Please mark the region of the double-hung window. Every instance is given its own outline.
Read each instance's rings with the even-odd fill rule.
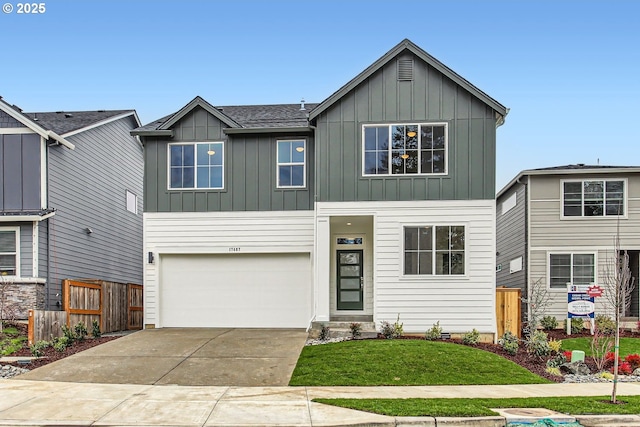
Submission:
[[[305,140],[277,140],[277,188],[301,188],[306,186],[305,180],[306,172],[305,168],[306,152]]]
[[[549,255],[549,267],[550,287],[566,289],[567,282],[573,285],[589,285],[596,282],[595,254],[591,253],[586,254],[570,253],[553,253]]]
[[[200,142],[198,143],[181,143],[169,144],[169,189],[222,189],[224,186],[224,146],[223,142]]]
[[[363,126],[363,175],[399,175],[422,174],[445,174],[447,170],[447,123],[436,123],[422,124],[367,125]]]
[[[404,227],[404,275],[465,275],[465,227],[460,225],[445,225],[443,226],[410,226]]]
[[[625,180],[584,180],[580,181],[563,181],[562,185],[563,203],[563,217],[594,217],[617,216],[624,216],[625,212],[625,199],[624,194]]]
[[[0,275],[5,276],[18,276],[19,260],[19,227],[2,227],[0,230]]]

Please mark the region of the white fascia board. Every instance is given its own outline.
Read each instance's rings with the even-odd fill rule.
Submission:
[[[131,111],[124,113],[102,120],[81,128],[68,132],[62,135],[66,138],[86,131],[121,119],[129,116],[133,116],[137,123],[139,128],[141,125],[139,119],[134,111]]]
[[[39,222],[49,218],[55,215],[55,212],[52,212],[42,216],[38,215],[0,215],[0,222]]]
[[[50,130],[46,130],[32,121],[27,119],[24,115],[16,111],[10,106],[4,102],[0,101],[0,109],[9,115],[13,118],[26,126],[34,132],[45,138],[54,140],[68,148],[74,150],[75,146],[59,135],[54,132]]]

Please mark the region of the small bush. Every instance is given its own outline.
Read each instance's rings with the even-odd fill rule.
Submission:
[[[527,339],[526,344],[527,351],[530,355],[542,358],[546,357],[550,355],[551,351],[547,337],[546,333],[542,331],[536,331]]]
[[[550,350],[554,353],[559,353],[561,350],[562,345],[562,341],[561,340],[557,340],[551,339],[548,343]]]
[[[497,341],[508,354],[513,355],[517,354],[517,351],[519,347],[519,341],[517,337],[509,331],[508,331]]]
[[[562,364],[567,363],[568,360],[564,354],[565,353],[556,353],[555,355],[546,362],[547,367],[550,367],[559,368]]]
[[[386,321],[381,321],[381,334],[387,339],[395,339],[400,337],[403,333],[403,324],[399,320],[399,314],[396,321],[396,322],[392,324]]]
[[[615,357],[615,352],[607,352],[605,356],[605,367],[612,366],[614,365]],[[618,358],[618,364],[619,366],[622,362],[622,360],[619,356]]]
[[[320,332],[318,338],[319,340],[324,341],[328,340],[330,336],[330,328],[327,326],[323,324],[321,327]]]
[[[618,373],[624,375],[629,375],[634,371],[631,369],[631,365],[627,362],[623,362],[618,365]],[[612,371],[613,373],[613,369],[612,367]]]
[[[76,339],[76,336],[73,330],[67,326],[62,324],[61,328],[63,333],[63,336],[69,344],[67,345],[71,345]]]
[[[93,338],[100,338],[101,336],[101,332],[99,323],[97,320],[93,320],[92,325],[92,334]]]
[[[44,349],[45,349],[51,346],[51,343],[45,340],[42,340],[37,342],[30,346],[30,350],[32,355],[35,357],[42,357],[44,353]]]
[[[545,370],[547,373],[553,376],[558,376],[558,377],[562,376],[562,374],[559,367],[555,367],[547,366]]]
[[[632,370],[634,370],[640,367],[640,355],[638,354],[628,354],[624,359],[624,361],[630,364]]]
[[[595,324],[598,329],[602,334],[607,335],[612,335],[615,333],[616,327],[615,321],[609,317],[604,315],[597,315],[595,319]]]
[[[540,323],[543,329],[546,330],[552,330],[557,328],[558,326],[558,322],[555,316],[545,316],[541,319]]]
[[[354,339],[360,337],[361,335],[362,326],[361,323],[355,322],[354,322],[350,324],[351,337]]]
[[[480,334],[475,328],[470,332],[465,333],[462,340],[463,344],[468,345],[474,346],[478,344],[480,339]]]
[[[602,378],[608,380],[613,380],[614,377],[612,373],[608,372],[601,372],[596,375],[600,378]]]
[[[442,333],[442,329],[440,325],[438,320],[435,324],[433,324],[432,328],[426,331],[425,335],[425,339],[428,340],[435,340],[440,339]]]
[[[566,360],[569,361],[571,361],[572,355],[572,351],[564,351],[563,354],[564,355]]]
[[[82,341],[85,339],[88,334],[88,332],[84,322],[81,321],[74,326],[74,334],[76,338],[78,341]]]
[[[585,328],[584,327],[584,319],[575,317],[571,319],[571,326],[570,326],[572,335],[573,334],[579,334],[583,332]]]
[[[54,339],[53,344],[52,344],[54,349],[59,352],[63,352],[65,349],[73,344],[73,341],[69,339],[70,338],[66,335],[61,336],[63,337],[58,337]]]

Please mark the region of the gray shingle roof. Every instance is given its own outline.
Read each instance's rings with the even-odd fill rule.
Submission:
[[[221,106],[216,108],[229,117],[238,123],[244,128],[271,128],[294,127],[304,127],[308,126],[307,115],[318,103],[305,103],[305,110],[300,110],[300,104],[249,105],[233,106]],[[137,132],[157,130],[165,122],[174,115],[170,114],[136,129]]]
[[[531,169],[537,171],[552,171],[573,170],[577,170],[590,169],[588,170],[597,169],[618,169],[633,168],[637,168],[640,166],[622,166],[600,165],[573,164],[569,165],[557,166],[550,167]]]
[[[22,112],[22,115],[47,130],[51,130],[60,135],[80,129],[122,114],[135,112],[133,110],[100,110],[96,111],[70,111],[58,112]]]

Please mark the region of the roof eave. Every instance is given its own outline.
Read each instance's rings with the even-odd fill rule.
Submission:
[[[242,126],[218,109],[199,96],[196,96],[195,98],[173,115],[158,128],[160,130],[167,130],[181,119],[188,113],[193,110],[196,106],[200,106],[219,120],[228,126],[234,128]]]
[[[160,136],[173,138],[174,134],[173,130],[169,129],[170,130],[144,130],[140,131],[134,129],[134,130],[130,131],[130,135],[135,136],[151,137],[156,136]]]
[[[223,130],[225,134],[259,134],[270,133],[305,134],[312,133],[313,129],[310,127],[261,127],[257,128],[224,128]]]
[[[72,150],[75,149],[75,145],[68,141],[64,138],[51,130],[46,130],[16,110],[1,99],[0,100],[0,109],[16,120],[23,124],[37,134],[46,139],[53,139],[58,143]]]

